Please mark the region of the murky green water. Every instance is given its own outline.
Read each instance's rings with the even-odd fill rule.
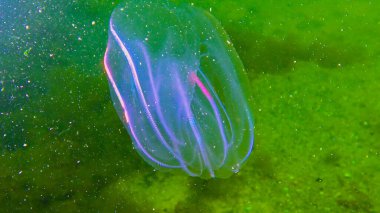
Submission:
[[[25,211],[80,212],[380,212],[380,102],[378,92],[380,88],[380,18],[378,11],[380,4],[374,1],[301,1],[199,1],[191,1],[197,6],[209,11],[222,22],[248,71],[254,99],[255,147],[252,155],[239,173],[227,179],[202,180],[179,173],[155,171],[133,150],[130,138],[119,119],[113,107],[102,62],[106,45],[109,16],[119,1],[76,1],[50,0],[42,1],[0,0],[0,211],[5,212]]]

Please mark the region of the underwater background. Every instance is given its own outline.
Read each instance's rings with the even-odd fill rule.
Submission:
[[[255,134],[254,150],[240,172],[227,179],[202,179],[179,172],[156,171],[141,158],[133,148],[130,138],[113,106],[103,64],[110,15],[120,1],[96,0],[52,0],[38,1],[16,0],[0,0],[0,212],[201,212],[380,212],[380,36],[380,1],[289,1],[225,0],[215,1],[185,1],[210,12],[220,21],[229,35],[248,73],[252,93]]]

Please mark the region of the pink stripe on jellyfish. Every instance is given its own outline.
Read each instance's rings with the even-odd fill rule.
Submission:
[[[194,71],[189,73],[189,78],[190,82],[194,83],[198,86],[209,102],[214,112],[215,117],[217,121],[220,132],[223,142],[223,146],[224,154],[223,159],[219,165],[219,167],[223,165],[227,157],[228,149],[228,141],[225,132],[220,114],[220,112],[211,94],[207,88],[199,78]]]
[[[129,125],[131,134],[135,141],[139,150],[143,152],[146,156],[158,165],[170,168],[178,168],[178,166],[174,165],[170,165],[162,162],[155,158],[151,155],[149,153],[143,146],[136,135],[133,128],[131,126],[133,125],[131,120],[129,118],[128,112],[124,101],[117,86],[111,71],[108,59],[108,49],[107,47],[104,59],[104,64],[107,76],[116,95],[122,108],[124,116],[126,121]]]
[[[108,48],[106,48],[106,51],[104,59],[104,64],[106,72],[106,73],[111,84],[119,101],[123,111],[124,117],[127,123],[129,123],[129,117],[127,112],[125,103],[121,96],[119,89],[117,87],[111,72],[109,67],[108,60]]]
[[[195,72],[190,72],[189,77],[190,82],[193,83],[197,84],[201,90],[202,92],[210,102],[212,99],[212,97],[210,93],[199,78],[198,77]]]

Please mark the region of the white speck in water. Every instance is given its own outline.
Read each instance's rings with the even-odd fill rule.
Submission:
[[[240,169],[240,164],[239,163],[237,164],[233,166],[232,165],[232,170],[234,173],[238,173]]]

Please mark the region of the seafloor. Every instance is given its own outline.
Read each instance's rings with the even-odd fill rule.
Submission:
[[[380,15],[380,1],[329,1],[257,1],[251,0],[191,1],[195,5],[208,10],[221,21],[232,40],[247,70],[252,90],[255,125],[255,148],[250,158],[239,173],[227,179],[204,180],[179,173],[155,171],[133,149],[130,139],[113,107],[102,62],[107,40],[108,23],[111,12],[119,1],[99,0],[48,0],[42,1],[0,0],[0,212],[34,211],[39,212],[275,212],[380,212]]]

